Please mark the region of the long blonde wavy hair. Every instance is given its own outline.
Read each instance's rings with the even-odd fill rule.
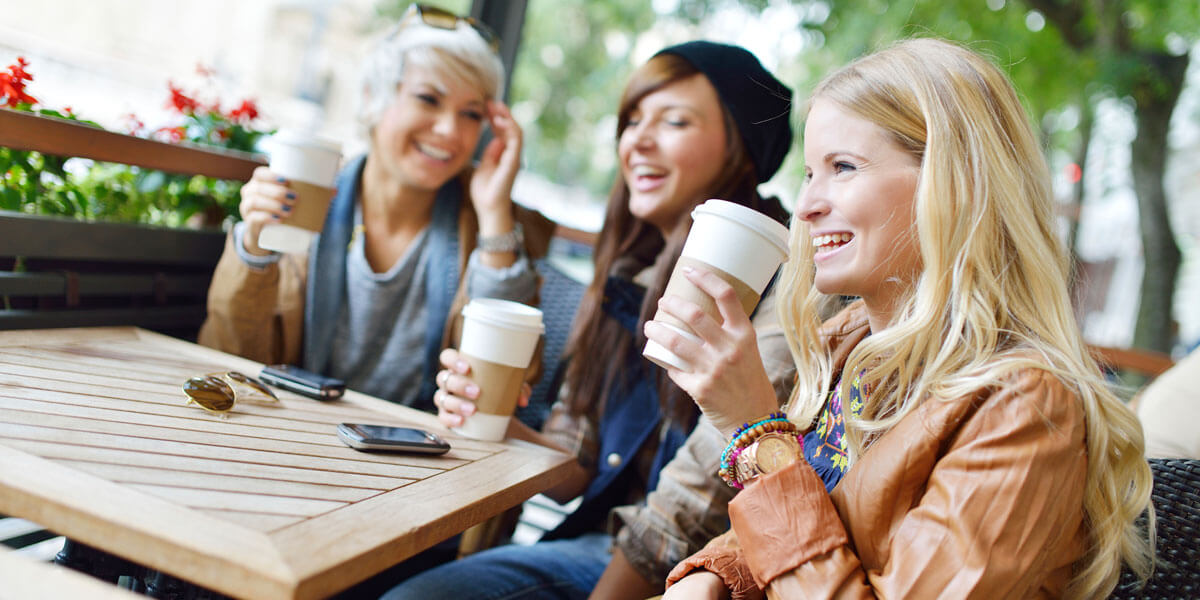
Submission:
[[[1110,391],[1095,361],[1089,356],[1073,316],[1067,286],[1068,260],[1055,231],[1052,193],[1047,163],[1012,84],[996,66],[971,50],[935,39],[912,39],[864,57],[823,79],[811,97],[832,101],[884,129],[894,141],[921,161],[915,200],[915,229],[923,268],[886,330],[875,332],[852,351],[842,372],[863,373],[862,384],[872,392],[858,419],[846,415],[851,462],[869,441],[887,431],[919,405],[932,399],[954,399],[996,383],[1019,369],[1034,368],[1052,373],[1078,394],[1086,414],[1088,464],[1084,504],[1091,545],[1079,563],[1066,595],[1075,598],[1103,597],[1115,586],[1123,560],[1145,578],[1152,562],[1153,548],[1133,521],[1150,508],[1151,473],[1143,455],[1143,434],[1135,415]],[[781,315],[799,373],[788,411],[797,423],[809,423],[819,412],[836,377],[829,353],[818,335],[820,294],[813,285],[813,251],[806,224],[797,218],[792,226],[791,259],[783,272]]]

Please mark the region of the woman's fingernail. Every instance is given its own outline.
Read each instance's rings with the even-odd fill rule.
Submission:
[[[292,206],[288,204],[285,204],[281,207],[284,212],[289,212],[292,210]]]
[[[686,274],[694,272],[694,268],[690,266],[684,266],[680,269]]]
[[[286,183],[287,181],[285,178],[280,176],[281,177],[277,177],[276,179],[278,183]]]
[[[297,195],[293,192],[289,192],[285,195],[287,199],[292,200],[296,199]]]
[[[475,404],[464,404],[461,409],[464,415],[471,415],[475,413],[476,409]]]
[[[466,373],[469,367],[468,362],[461,360],[455,362],[455,368],[458,372],[462,373]]]
[[[468,384],[465,389],[468,396],[473,399],[478,396],[480,390],[477,384]]]

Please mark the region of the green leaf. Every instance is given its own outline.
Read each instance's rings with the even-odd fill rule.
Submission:
[[[11,187],[5,187],[0,190],[0,209],[14,211],[20,211],[22,204],[22,197],[18,190]]]

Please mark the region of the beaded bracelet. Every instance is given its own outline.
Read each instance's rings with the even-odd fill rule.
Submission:
[[[723,451],[721,462],[723,464],[727,462],[727,458],[732,449],[736,447],[741,436],[753,428],[771,422],[786,421],[786,414],[780,411],[768,414],[764,419],[750,423],[744,423],[735,430],[731,437],[730,441]]]
[[[745,423],[735,431],[730,442],[722,453],[721,465],[717,473],[725,482],[736,489],[741,489],[741,485],[737,482],[735,474],[735,467],[737,459],[743,450],[759,439],[764,434],[777,431],[784,432],[798,432],[797,426],[786,418],[786,414],[782,412],[775,412],[760,420],[753,423]]]

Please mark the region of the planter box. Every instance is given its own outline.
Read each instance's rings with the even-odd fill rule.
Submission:
[[[214,267],[223,249],[224,233],[216,230],[201,231],[134,225],[82,222],[74,220],[0,212],[0,330],[109,325],[133,325],[192,340],[205,316],[205,300]]]

